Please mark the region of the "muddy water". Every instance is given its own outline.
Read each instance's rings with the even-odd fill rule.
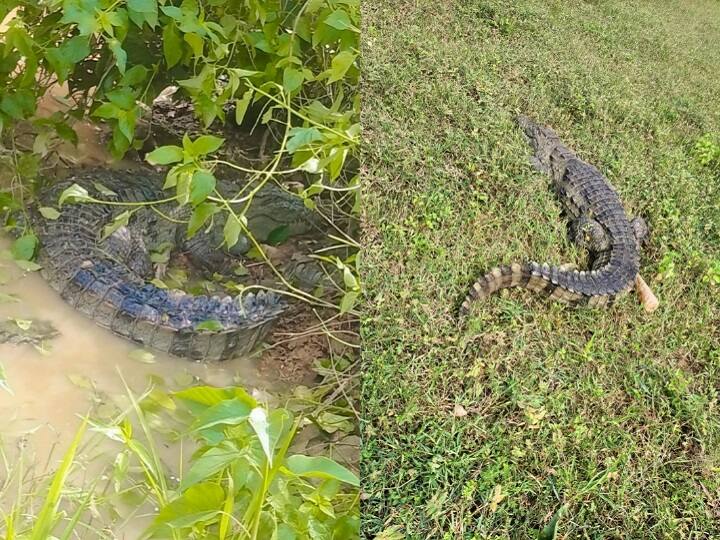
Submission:
[[[199,363],[155,352],[150,364],[131,354],[138,349],[137,345],[113,335],[78,313],[61,299],[37,273],[25,273],[10,260],[1,262],[0,270],[4,283],[0,287],[0,292],[16,296],[20,301],[0,304],[0,319],[11,318],[50,321],[60,332],[59,336],[47,342],[48,350],[43,352],[29,344],[15,345],[8,343],[0,344],[0,360],[6,371],[7,383],[14,395],[0,390],[0,430],[6,442],[13,436],[26,437],[41,454],[58,442],[65,442],[71,438],[78,424],[77,415],[85,413],[91,405],[91,386],[100,393],[115,395],[125,393],[120,374],[137,392],[147,385],[149,374],[157,375],[169,381],[188,380],[193,376],[214,385],[240,384],[249,389],[257,388],[269,391],[279,389],[279,383],[259,371],[257,360],[241,358],[219,363]],[[0,249],[7,248],[10,242],[4,238],[0,243]]]

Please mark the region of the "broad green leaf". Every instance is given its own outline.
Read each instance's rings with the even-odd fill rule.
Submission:
[[[209,519],[217,515],[223,506],[225,498],[225,492],[219,484],[212,482],[204,482],[190,487],[179,497],[160,510],[158,515],[154,522],[155,526],[166,525],[175,528],[186,528]]]
[[[227,399],[216,404],[201,413],[191,427],[191,431],[200,431],[218,425],[236,425],[246,421],[252,409],[245,400],[236,398],[232,399]]]
[[[231,70],[237,77],[241,78],[246,77],[250,77],[258,74],[262,72],[253,70],[249,70],[237,68],[232,68]]]
[[[272,230],[268,235],[267,240],[267,244],[273,246],[277,246],[285,242],[289,238],[290,234],[290,229],[288,225],[284,224]]]
[[[165,60],[168,68],[171,68],[177,64],[182,59],[183,51],[182,39],[181,39],[174,22],[165,25],[163,29],[163,51]]]
[[[346,288],[352,290],[358,290],[359,286],[357,280],[351,271],[349,267],[345,266],[343,268],[343,275],[344,283]]]
[[[122,227],[127,226],[129,219],[131,215],[131,211],[126,210],[114,217],[113,221],[105,225],[102,232],[101,240],[105,240],[107,238],[115,232]]]
[[[239,458],[239,453],[237,449],[232,447],[227,443],[218,447],[211,448],[203,454],[193,460],[189,470],[184,474],[179,489],[184,490],[200,482],[208,480],[213,476]]]
[[[141,27],[145,21],[152,28],[156,27],[158,20],[158,15],[157,0],[127,0],[127,6],[130,19],[139,27]]]
[[[107,93],[106,95],[109,100],[120,108],[127,111],[135,107],[136,97],[132,89],[125,87],[121,87]]]
[[[252,89],[248,89],[243,95],[241,99],[236,100],[235,107],[235,121],[237,125],[242,124],[244,118],[248,107],[252,99],[254,91]]]
[[[284,69],[283,76],[283,88],[287,93],[291,93],[297,90],[302,84],[304,80],[304,76],[302,72],[294,68],[289,68]]]
[[[218,404],[225,400],[229,400],[235,398],[242,399],[247,405],[249,410],[257,406],[257,402],[248,394],[243,390],[239,388],[221,388],[209,386],[198,386],[186,389],[174,393],[174,396],[181,399],[210,406]]]
[[[202,202],[214,191],[216,184],[215,176],[209,171],[204,169],[200,169],[195,172],[192,178],[190,192],[190,201],[195,206]]]
[[[118,195],[116,192],[110,189],[99,181],[94,181],[93,186],[99,193],[106,197],[117,197]]]
[[[240,221],[232,214],[228,214],[224,227],[223,234],[224,232],[224,239],[227,249],[231,248],[237,244],[240,235],[242,231],[242,226]],[[239,216],[239,218],[246,221],[244,216]]]
[[[160,146],[145,156],[146,161],[153,165],[165,165],[181,161],[183,160],[183,149],[177,146],[172,145]]]
[[[353,25],[347,12],[342,9],[337,9],[330,14],[325,18],[324,23],[338,30],[349,30],[360,33],[360,31],[357,27]]]
[[[149,70],[145,66],[141,65],[135,65],[126,71],[124,75],[122,80],[122,84],[128,86],[132,86],[137,85],[144,82],[147,78]]]
[[[115,39],[111,39],[108,43],[108,46],[112,52],[115,58],[117,67],[122,74],[124,74],[126,69],[127,58],[127,54],[119,40]]]
[[[64,2],[63,17],[60,22],[68,24],[76,24],[80,35],[90,35],[99,31],[101,24],[95,15],[95,9],[98,7],[95,1],[89,2]]]
[[[60,196],[58,202],[59,206],[62,206],[66,201],[71,203],[84,202],[92,199],[91,198],[86,189],[81,186],[77,184],[73,184],[65,189]]]
[[[219,321],[215,320],[205,320],[195,325],[195,330],[204,330],[214,332],[222,331],[225,327]]]
[[[342,79],[354,61],[357,56],[347,51],[342,51],[334,57],[331,63],[330,76],[327,83],[331,83]]]
[[[345,293],[341,301],[340,306],[340,313],[343,314],[348,312],[353,309],[358,297],[359,297],[359,293],[354,291],[350,291]]]
[[[14,91],[7,89],[0,100],[0,110],[6,113],[14,119],[20,120],[30,116],[35,112],[36,104],[35,96],[29,90],[22,90]]]
[[[50,220],[54,220],[59,219],[60,213],[57,209],[50,207],[39,207],[39,211],[44,218]]]
[[[248,419],[250,424],[255,432],[270,466],[272,466],[273,459],[273,455],[270,440],[269,425],[266,410],[261,407],[256,407],[251,411]]]
[[[91,115],[101,118],[119,118],[123,110],[113,103],[109,102],[103,102]]]
[[[324,138],[323,134],[315,127],[303,128],[295,127],[290,130],[290,138],[287,143],[287,150],[289,153],[293,153],[299,149],[317,141],[322,141]]]
[[[90,54],[89,38],[86,36],[78,35],[68,40],[58,47],[48,49],[44,55],[58,76],[59,82],[62,83],[66,81],[74,66]]]
[[[42,267],[38,264],[32,261],[20,260],[15,260],[15,264],[22,269],[26,271],[39,271]]]
[[[191,216],[188,226],[187,237],[192,238],[200,229],[210,217],[221,210],[214,204],[204,202],[195,207]]]
[[[199,156],[208,154],[216,151],[221,147],[224,142],[223,138],[210,135],[202,135],[192,142],[191,148],[194,156]]]
[[[135,126],[137,119],[137,107],[133,107],[131,110],[123,111],[118,119],[118,128],[127,139],[128,141],[132,141],[134,137]]]
[[[33,257],[38,244],[38,238],[33,234],[26,234],[15,240],[12,246],[11,251],[14,259],[19,260],[28,261],[32,260]]]
[[[202,58],[204,55],[204,50],[205,42],[202,37],[198,34],[194,32],[189,32],[184,34],[183,39],[190,47],[193,53],[196,58]]]
[[[312,457],[301,455],[294,455],[287,458],[285,462],[286,468],[294,474],[298,476],[316,478],[334,479],[359,488],[359,480],[357,476],[349,470],[331,459],[322,456]]]

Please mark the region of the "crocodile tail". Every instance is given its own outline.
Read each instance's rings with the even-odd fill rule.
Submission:
[[[588,301],[592,305],[604,305],[613,294],[608,288],[608,294],[591,295],[583,292],[583,277],[586,273],[568,269],[569,265],[564,265],[557,267],[546,264],[541,265],[535,262],[527,262],[495,267],[476,281],[471,288],[462,305],[460,311],[461,318],[469,312],[471,304],[476,300],[483,299],[504,288],[519,287],[533,291],[555,300],[566,303],[573,303]],[[598,272],[596,276],[601,277],[602,272]]]
[[[463,316],[469,312],[471,304],[477,300],[484,299],[501,289],[513,287],[527,287],[530,281],[533,277],[533,269],[530,263],[512,263],[514,264],[499,266],[494,268],[480,278],[473,284],[460,309],[460,315]]]

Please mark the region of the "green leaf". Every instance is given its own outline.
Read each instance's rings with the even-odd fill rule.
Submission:
[[[225,400],[229,400],[234,398],[240,399],[246,403],[249,410],[257,406],[256,400],[239,387],[225,388],[219,388],[211,386],[198,386],[186,389],[174,393],[175,397],[192,402],[210,406],[216,405]]]
[[[242,225],[239,219],[238,219],[232,214],[228,214],[223,231],[225,244],[228,249],[231,248],[237,244],[240,235],[242,231]],[[240,219],[245,219],[244,216],[240,216]]]
[[[98,181],[94,181],[93,186],[99,193],[106,197],[117,197],[118,195],[116,192],[110,189],[100,182]]]
[[[253,90],[249,88],[243,95],[241,99],[236,100],[235,107],[235,121],[237,125],[241,125],[253,96]]]
[[[168,68],[171,68],[181,61],[183,53],[183,42],[177,30],[177,28],[174,22],[165,25],[163,29],[163,53]]]
[[[287,458],[285,464],[286,468],[294,474],[303,477],[334,479],[359,488],[359,480],[357,476],[345,467],[326,457],[312,457],[301,455],[294,455]]]
[[[86,189],[81,186],[77,184],[73,184],[65,189],[60,196],[58,202],[59,206],[62,206],[66,201],[74,203],[87,201],[91,199]]]
[[[223,488],[215,482],[204,482],[190,487],[179,497],[161,509],[154,523],[155,526],[165,525],[175,528],[185,528],[210,519],[218,514],[224,503],[225,495]]]
[[[38,244],[38,238],[33,234],[27,234],[15,240],[12,246],[11,251],[14,259],[17,260],[30,261],[33,257]]]
[[[255,432],[270,466],[272,466],[273,458],[273,453],[271,448],[270,435],[269,431],[270,427],[268,422],[267,413],[262,407],[256,407],[251,411],[248,419],[251,426]]]
[[[188,226],[188,230],[187,237],[190,238],[194,236],[209,218],[220,210],[215,204],[204,202],[195,207],[190,219]]]
[[[149,71],[145,66],[141,65],[136,65],[127,70],[122,79],[122,84],[126,86],[134,86],[144,82],[147,78]]]
[[[102,235],[100,240],[104,240],[115,232],[122,227],[128,224],[131,213],[129,210],[125,210],[114,218],[113,221],[103,227]]]
[[[22,269],[26,271],[36,271],[41,270],[42,266],[36,263],[31,261],[19,260],[15,260],[15,264]]]
[[[203,454],[193,460],[189,470],[184,474],[179,487],[183,491],[192,486],[200,482],[208,480],[213,476],[235,461],[240,459],[240,454],[238,450],[228,445],[211,448]]]
[[[95,16],[95,10],[98,6],[96,1],[65,1],[63,9],[63,17],[60,22],[62,23],[71,24],[73,23],[77,25],[80,35],[90,35],[96,33],[100,28],[100,23]]]
[[[345,266],[343,268],[343,276],[345,287],[352,290],[358,290],[359,286],[357,280],[351,271],[349,267]]]
[[[177,146],[171,145],[165,145],[157,148],[148,154],[147,154],[145,158],[147,162],[153,165],[165,165],[181,161],[183,160],[183,149]]]
[[[65,454],[59,467],[55,473],[41,508],[35,520],[30,540],[45,540],[50,538],[53,527],[56,522],[57,514],[64,486],[75,458],[75,456],[86,429],[87,419],[85,418],[82,423],[68,449]]]
[[[121,132],[127,139],[129,141],[133,140],[138,111],[137,107],[134,107],[130,110],[126,111],[122,111],[118,119],[118,127]]]
[[[567,511],[567,506],[562,505],[558,510],[553,517],[543,529],[539,532],[538,536],[538,540],[555,540],[557,535],[557,531],[560,520],[564,515]]]
[[[36,106],[35,96],[28,90],[20,90],[13,92],[9,91],[5,91],[0,102],[0,109],[16,120],[20,120],[29,117],[35,112]]]
[[[125,73],[127,60],[127,55],[126,51],[122,48],[122,44],[116,39],[112,39],[108,41],[108,45],[114,56],[116,61],[116,64],[120,72],[123,74]]]
[[[268,235],[267,240],[267,244],[272,246],[276,246],[282,244],[289,238],[290,234],[290,227],[286,224],[284,224],[272,230]]]
[[[205,320],[195,325],[195,330],[202,330],[214,332],[222,331],[225,327],[219,321],[215,320]]]
[[[121,87],[106,93],[107,98],[113,103],[123,110],[130,110],[135,107],[136,97],[131,88]]]
[[[66,81],[74,66],[90,54],[89,38],[86,36],[78,35],[63,43],[60,47],[47,49],[45,56],[48,61],[57,74],[61,84]]]
[[[212,406],[201,413],[191,427],[191,431],[200,431],[218,425],[236,425],[246,421],[252,409],[245,400],[236,398],[234,399],[226,399]]]
[[[139,27],[141,27],[145,21],[152,28],[156,27],[158,20],[158,15],[157,0],[127,0],[127,5],[130,19]]]
[[[331,83],[342,79],[354,61],[357,56],[347,51],[342,51],[334,57],[331,63],[330,76],[327,83]]]
[[[40,215],[46,219],[54,220],[60,217],[60,212],[49,206],[44,206],[40,208],[39,207]]]
[[[353,25],[347,12],[342,9],[337,9],[330,14],[325,18],[324,23],[338,30],[349,30],[360,33],[360,31],[357,27]]]
[[[284,69],[283,76],[283,87],[285,91],[289,94],[297,90],[302,84],[304,80],[304,76],[302,72],[294,68],[289,68]]]
[[[191,148],[194,156],[202,156],[216,151],[221,147],[224,142],[223,138],[210,135],[202,135],[192,142]]]
[[[101,118],[119,118],[123,111],[116,104],[108,102],[103,102],[91,115]]]
[[[193,52],[193,55],[197,58],[202,58],[204,54],[204,47],[205,43],[202,37],[198,34],[194,32],[188,32],[183,37],[184,41],[188,44]]]
[[[341,301],[340,306],[340,313],[343,314],[348,312],[353,309],[358,297],[359,297],[359,293],[355,291],[350,291],[345,293]]]
[[[216,184],[216,179],[210,171],[203,169],[195,171],[195,172],[192,178],[190,192],[190,200],[193,206],[196,206],[205,200],[209,194],[214,191]]]
[[[323,134],[315,127],[303,128],[295,127],[290,130],[290,138],[287,143],[287,150],[289,153],[293,153],[299,149],[304,147],[314,142],[324,140]]]

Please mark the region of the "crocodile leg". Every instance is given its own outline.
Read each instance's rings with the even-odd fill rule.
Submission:
[[[641,216],[637,216],[630,221],[630,222],[637,244],[638,248],[646,244],[649,238],[649,228],[645,220]]]
[[[610,247],[610,238],[607,232],[599,222],[586,216],[582,216],[571,222],[570,227],[570,239],[578,248],[587,250],[591,252],[599,252],[608,250]]]

